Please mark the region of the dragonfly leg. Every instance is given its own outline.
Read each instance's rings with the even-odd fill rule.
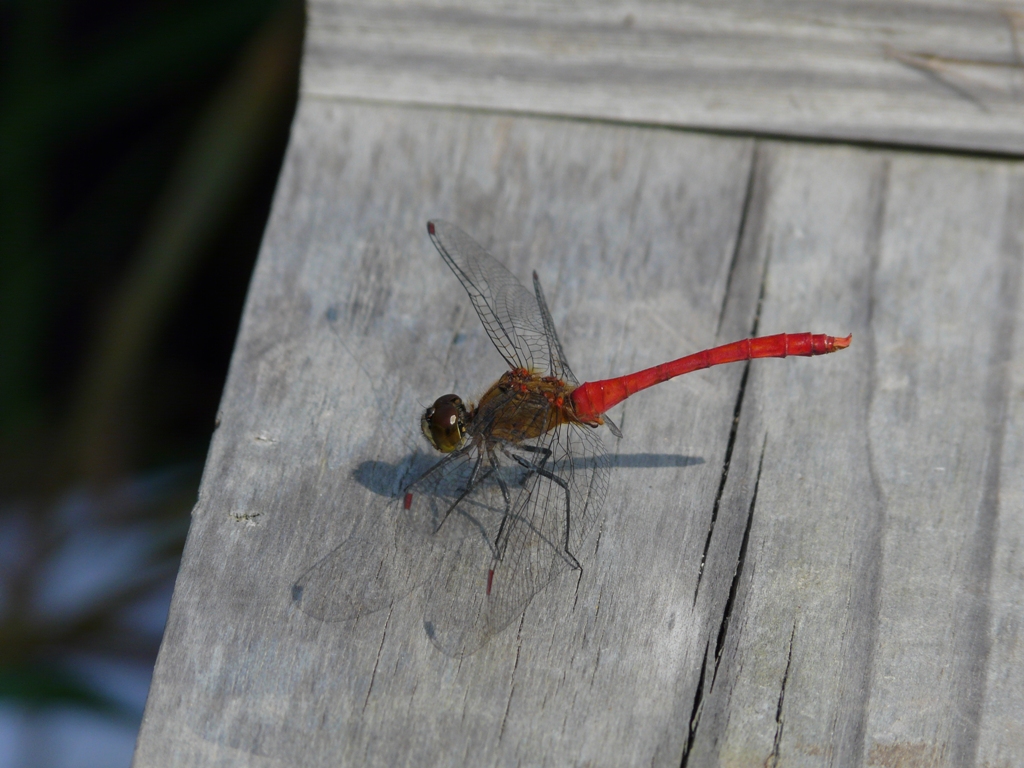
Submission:
[[[537,470],[543,469],[545,464],[552,455],[552,449],[542,446],[520,445],[519,444],[518,449],[532,452],[541,453],[543,457],[539,465],[530,464],[529,468]],[[517,459],[522,466],[528,466],[518,459]]]
[[[543,467],[552,453],[549,448],[535,446],[519,445],[517,448],[544,454],[544,457],[539,465],[530,462],[520,456],[504,451],[510,457],[526,469],[548,479],[561,487],[565,494],[565,528],[563,545],[564,553],[569,564],[574,570],[581,570],[581,566],[578,560],[569,549],[569,541],[571,512],[571,502],[570,490],[565,480]]]
[[[511,498],[507,486],[501,477],[496,455],[489,451],[489,459],[496,479],[503,496],[504,504],[504,511],[497,535],[496,535],[493,546],[495,560],[496,558],[500,560],[502,552],[501,540],[508,520],[511,514]]]
[[[577,559],[570,550],[569,545],[570,521],[570,491],[565,480],[545,469],[538,467],[535,471],[542,476],[561,486],[565,493],[565,525],[564,552],[569,562],[569,565],[576,570],[581,570],[581,565]]]
[[[481,457],[478,455],[471,472],[470,477],[466,484],[466,487],[455,501],[449,506],[436,526],[433,534],[437,534],[451,513],[475,487],[476,483],[483,480],[491,470],[488,470],[486,474],[477,479],[477,476],[481,462]]]

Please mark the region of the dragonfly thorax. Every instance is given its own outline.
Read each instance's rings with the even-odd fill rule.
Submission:
[[[457,395],[448,394],[438,398],[433,405],[427,408],[421,419],[421,431],[432,446],[442,453],[449,453],[461,447],[465,440],[466,429],[469,419],[466,407]]]

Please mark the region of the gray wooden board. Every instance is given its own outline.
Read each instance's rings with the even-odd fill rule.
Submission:
[[[1021,293],[1024,168],[1005,162],[706,136],[681,131],[306,100],[301,104],[240,331],[137,748],[135,766],[538,765],[1022,765],[1024,670],[1021,610],[1024,599],[1024,341]],[[339,590],[373,589],[379,574],[410,566],[390,561],[395,490],[421,443],[416,411],[442,392],[478,396],[504,368],[460,286],[431,246],[423,225],[433,216],[460,223],[525,281],[537,269],[570,361],[581,380],[608,377],[746,335],[805,330],[855,334],[851,349],[823,358],[756,361],[695,373],[637,395],[613,411],[626,437],[604,437],[614,463],[601,519],[578,555],[583,567],[547,585],[517,622],[472,655],[452,659],[432,645],[423,626],[423,585],[411,580],[379,609],[342,622],[323,622],[297,609],[291,588],[302,573],[345,541],[367,543],[338,574]]]
[[[851,140],[1012,153],[1024,153],[1024,5],[1019,2],[949,2],[945,0],[894,0],[887,2],[836,2],[720,0],[663,3],[659,0],[630,0],[595,3],[494,2],[490,0],[370,0],[359,3],[312,0],[302,87],[307,95],[503,110],[772,135]]]

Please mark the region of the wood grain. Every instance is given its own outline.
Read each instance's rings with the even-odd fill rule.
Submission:
[[[241,328],[137,749],[135,766],[248,765],[917,765],[1019,765],[1024,701],[1021,648],[1024,367],[1021,289],[1024,171],[1016,164],[834,146],[797,145],[636,127],[303,100]],[[758,361],[695,373],[633,397],[614,411],[626,438],[605,443],[614,458],[611,491],[596,529],[579,556],[583,570],[547,585],[513,626],[471,656],[453,660],[426,637],[415,564],[391,561],[393,495],[427,448],[416,434],[417,410],[448,390],[477,397],[503,370],[461,288],[429,244],[424,224],[432,216],[458,222],[524,280],[537,268],[569,358],[581,380],[611,376],[756,332],[854,332],[851,349],[823,358]],[[358,542],[338,575],[340,590],[391,588],[385,606],[336,623],[320,621],[296,608],[291,587],[308,568],[346,542]]]
[[[1016,154],[1024,153],[1024,6],[1018,2],[808,2],[804,0],[663,3],[653,0],[588,3],[517,3],[462,0],[458,2],[379,0],[356,3],[316,0],[310,4],[302,88],[306,96],[469,108],[684,127],[758,135],[858,141]]]

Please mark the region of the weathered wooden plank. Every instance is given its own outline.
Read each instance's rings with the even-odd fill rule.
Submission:
[[[869,421],[876,485],[886,504],[877,635],[868,725],[882,754],[918,754],[954,765],[970,764],[976,757],[990,641],[991,584],[997,524],[1002,426],[1007,400],[1005,360],[1009,355],[1007,325],[1019,300],[1019,290],[1001,297],[1003,281],[1020,268],[1021,250],[1011,246],[1020,236],[1021,177],[1015,172],[970,162],[910,161],[893,164],[883,245],[876,278],[876,389]]]
[[[905,757],[940,765],[1014,759],[1020,736],[1006,727],[1024,716],[1020,668],[1020,485],[1022,173],[1016,165],[834,147],[798,146],[659,130],[305,100],[300,111],[239,338],[139,742],[135,765],[656,764],[892,764]],[[393,562],[389,506],[416,440],[416,410],[446,390],[478,395],[502,369],[461,289],[428,243],[423,224],[430,216],[459,221],[522,277],[538,269],[570,360],[581,379],[604,377],[758,331],[855,332],[851,349],[824,359],[763,361],[693,374],[630,399],[616,413],[626,438],[606,443],[617,458],[603,520],[580,556],[584,573],[556,581],[535,597],[521,621],[471,656],[455,660],[438,652],[425,633],[413,564]],[[300,574],[341,542],[364,541],[337,576],[341,590],[398,586],[385,608],[337,623],[324,623],[296,609],[290,589]]]
[[[1005,252],[1000,284],[995,346],[991,357],[993,394],[998,398],[1001,387],[1006,387],[1005,414],[993,409],[992,432],[1002,437],[1002,445],[993,444],[986,468],[987,475],[998,466],[997,511],[991,564],[987,666],[977,763],[981,765],[1016,765],[1024,754],[1024,732],[1019,726],[1024,707],[1024,536],[1024,430],[1024,304],[1020,297],[1024,253],[1019,222],[1023,220],[1020,180],[1017,175],[1007,208],[1007,222],[1018,221],[1018,227],[1006,226]],[[988,476],[986,491],[991,493],[995,484]],[[1008,381],[998,380],[1005,375]]]
[[[724,635],[714,638],[707,662],[704,702],[695,731],[690,765],[821,764],[825,755],[839,764],[856,764],[864,746],[864,700],[869,690],[882,504],[871,492],[870,447],[863,433],[872,390],[870,313],[873,261],[877,258],[889,160],[884,154],[837,148],[825,150],[770,144],[767,183],[770,193],[765,225],[752,247],[771,251],[761,322],[771,328],[800,323],[818,326],[839,315],[854,331],[854,345],[845,353],[841,371],[801,370],[791,366],[753,366],[740,413],[741,422],[720,512],[731,544],[725,549],[735,562],[737,549],[746,551],[736,566],[736,597]]]
[[[596,4],[457,2],[401,2],[394,0],[354,3],[319,0],[311,3],[302,88],[307,95],[579,117],[771,135],[864,141],[1020,154],[1024,149],[1024,6],[1019,3],[955,3],[926,1],[809,3],[802,0],[756,4],[744,1],[670,3],[634,0]]]
[[[808,396],[783,368],[758,368],[767,392],[784,394],[746,426],[763,420],[767,441],[810,448],[767,455],[760,479],[795,478],[806,492],[782,502],[776,480],[757,494],[776,513],[752,521],[749,546],[757,550],[744,599],[743,634],[726,651],[724,690],[705,711],[721,727],[698,733],[698,763],[743,761],[781,755],[785,764],[844,763],[958,765],[983,764],[984,753],[1004,759],[1015,752],[1017,728],[982,727],[985,712],[1001,725],[1024,714],[1022,689],[1003,683],[1020,654],[1005,626],[1024,588],[1019,571],[997,549],[1000,485],[1019,487],[1017,475],[1002,477],[1000,454],[1008,394],[1006,367],[1020,303],[1020,172],[1000,165],[899,155],[871,158],[871,167],[851,168],[834,155],[827,164],[808,162],[813,152],[790,148],[787,179],[774,187],[779,208],[795,235],[774,240],[772,273],[780,290],[796,282],[783,276],[792,269],[843,269],[867,330],[856,338],[862,363],[825,410],[808,410]],[[826,262],[808,257],[831,243],[847,253]],[[835,226],[841,221],[847,235],[861,233],[863,241],[851,249]],[[779,297],[783,307],[807,306],[808,296]],[[1005,515],[1013,531],[1020,506]],[[988,703],[986,678],[997,684]],[[845,180],[837,191],[832,173]]]

